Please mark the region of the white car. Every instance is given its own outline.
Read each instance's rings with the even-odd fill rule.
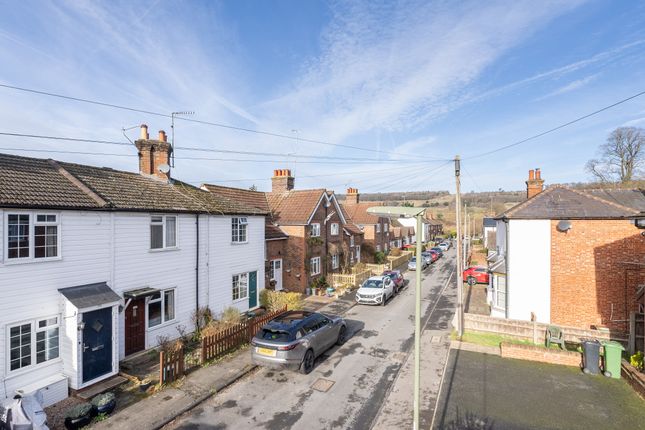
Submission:
[[[445,251],[449,250],[450,246],[448,243],[444,242],[443,242],[438,245],[437,246],[443,250],[444,251]]]
[[[387,276],[373,276],[366,280],[358,290],[356,293],[356,301],[360,304],[364,304],[385,305],[388,299],[394,296],[395,292],[395,283]]]

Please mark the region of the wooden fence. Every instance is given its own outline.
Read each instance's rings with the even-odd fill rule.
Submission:
[[[244,321],[240,323],[224,329],[211,335],[202,337],[201,362],[203,364],[211,360],[219,358],[238,348],[251,340],[264,324],[287,311],[286,305],[282,309],[264,314],[258,317]]]
[[[632,355],[639,351],[645,351],[645,314],[641,313],[631,312],[630,315],[630,333],[628,347],[629,354]]]
[[[354,287],[359,287],[364,281],[370,277],[372,273],[371,270],[365,270],[358,272],[354,272],[354,271],[350,274],[330,274],[330,278],[331,284],[334,288],[344,285],[350,285]]]
[[[387,257],[390,270],[396,269],[397,268],[407,263],[410,259],[413,253],[409,252],[404,252],[399,256],[393,257],[395,256],[389,256]]]
[[[184,360],[184,351],[182,345],[178,345],[175,349],[168,351],[160,351],[159,358],[160,356],[160,369],[159,380],[161,384],[170,383],[182,377],[185,371]]]

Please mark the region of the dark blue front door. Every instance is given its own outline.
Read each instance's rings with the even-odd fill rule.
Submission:
[[[83,382],[89,381],[111,372],[112,370],[112,308],[108,307],[94,311],[83,313],[83,324],[84,322],[82,353]]]
[[[249,308],[255,308],[257,305],[257,272],[249,272]]]

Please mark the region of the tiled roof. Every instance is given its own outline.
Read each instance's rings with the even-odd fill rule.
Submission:
[[[590,189],[586,190],[582,190],[587,194],[601,198],[604,200],[634,209],[638,211],[645,211],[645,190],[637,189]]]
[[[636,210],[600,198],[581,191],[559,186],[554,186],[513,207],[496,218],[523,219],[618,219],[627,218],[635,214]]]
[[[266,198],[274,220],[280,225],[305,225],[316,208],[322,196],[326,193],[326,189],[312,189],[310,190],[292,190],[287,192],[273,193],[267,193]]]
[[[269,222],[265,223],[265,240],[287,239],[289,236],[282,230],[277,226]]]
[[[382,206],[382,203],[370,202],[366,203],[348,204],[346,203],[342,205],[345,211],[353,221],[354,223],[359,224],[367,225],[372,224],[377,224],[380,216],[373,215],[368,213],[367,210],[368,208],[376,206]]]
[[[202,188],[225,198],[239,202],[247,206],[256,208],[266,212],[270,211],[265,193],[263,192],[255,191],[244,189],[207,184],[203,184]]]
[[[360,235],[365,233],[356,225],[352,223],[348,223],[343,226],[344,229],[351,234],[356,235]]]
[[[115,170],[110,168],[98,167],[40,159],[0,154],[0,206],[11,207],[110,210],[231,214],[264,215],[264,211],[248,207],[235,201],[213,195],[208,192],[179,181],[173,180],[169,183],[135,173]]]

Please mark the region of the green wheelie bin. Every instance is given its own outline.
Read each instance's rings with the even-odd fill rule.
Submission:
[[[603,341],[602,343],[604,351],[604,376],[620,379],[621,375],[621,365],[622,353],[625,349],[619,342],[613,341]]]

